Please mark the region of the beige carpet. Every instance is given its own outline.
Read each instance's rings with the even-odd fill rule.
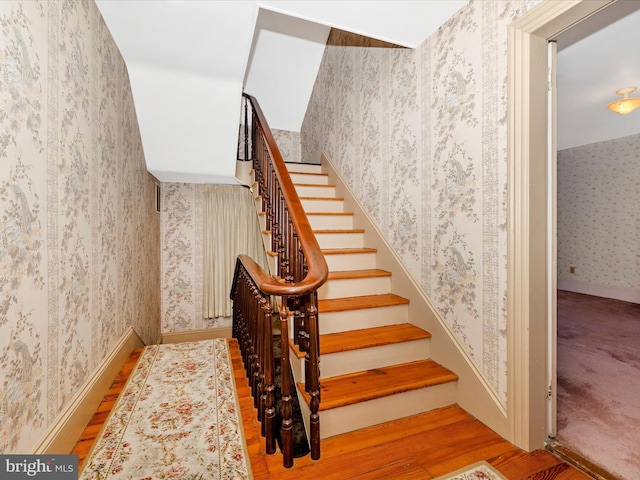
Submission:
[[[637,451],[640,446],[640,305],[570,292],[558,291],[558,419],[557,440],[564,446],[574,451],[623,480],[634,480],[640,478],[640,456]]]
[[[209,480],[240,480],[252,478],[243,432],[228,345],[225,338],[198,342],[158,345],[146,347],[110,415],[86,463],[80,479]]]

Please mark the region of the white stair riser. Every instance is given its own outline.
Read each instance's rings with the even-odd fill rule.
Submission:
[[[308,220],[312,228],[317,230],[322,229],[353,229],[353,215],[331,215],[311,214],[307,213]]]
[[[364,248],[364,233],[317,233],[316,231],[315,235],[321,249],[353,248]]]
[[[345,233],[317,234],[316,232],[316,238],[321,249],[352,248],[363,248],[364,238],[362,233]],[[271,233],[262,232],[264,244],[268,246],[271,245]]]
[[[318,290],[318,299],[325,299],[380,294],[384,294],[390,292],[391,276],[385,276],[383,277],[373,277],[329,280],[322,286]]]
[[[323,439],[355,430],[444,407],[456,403],[456,382],[448,382],[448,383],[422,388],[343,407],[327,410],[320,412],[320,435]],[[309,406],[302,400],[300,404],[307,431],[309,431]],[[300,393],[298,398],[302,398]]]
[[[430,338],[398,343],[323,355],[321,357],[320,370],[321,378],[325,378],[390,366],[396,364],[430,359]]]
[[[329,198],[336,198],[336,193],[334,186],[311,186],[295,185],[296,191],[299,197],[306,197]]]
[[[334,333],[383,326],[407,323],[408,319],[408,305],[400,305],[352,310],[337,312],[319,312],[319,330],[320,334]]]
[[[309,222],[312,228],[316,230],[331,229],[342,229],[346,230],[353,229],[353,215],[307,214]],[[266,215],[262,214],[258,216],[260,228],[262,230],[266,230]]]
[[[372,269],[376,268],[376,252],[371,253],[336,254],[326,254],[325,258],[330,272],[331,271],[358,270],[363,269]]]
[[[318,173],[323,173],[320,165],[301,163],[285,163],[286,166],[289,172],[297,172]]]
[[[344,206],[344,202],[341,200],[325,200],[305,199],[301,199],[301,202],[306,213],[307,212],[343,212]]]
[[[290,176],[294,184],[304,184],[327,185],[329,182],[329,177],[326,175],[319,175],[299,173],[291,173]]]
[[[276,267],[277,263],[277,257],[270,255],[266,255],[269,268],[270,268],[270,272],[275,272],[277,271]]]

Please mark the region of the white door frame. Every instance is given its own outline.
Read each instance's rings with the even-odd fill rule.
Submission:
[[[616,0],[548,0],[536,6],[509,27],[508,56],[508,248],[507,256],[508,273],[508,415],[510,427],[510,440],[516,445],[528,451],[542,448],[547,440],[548,428],[549,343],[548,292],[548,245],[547,241],[548,215],[548,175],[549,163],[547,157],[547,46],[548,40],[585,18],[597,12]]]

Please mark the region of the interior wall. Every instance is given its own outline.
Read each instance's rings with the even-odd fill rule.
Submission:
[[[119,339],[131,326],[146,343],[156,341],[160,333],[159,242],[159,216],[155,211],[155,180],[147,171],[126,67],[94,2],[46,2],[13,0],[0,2],[0,190],[0,408],[0,452],[7,454],[30,451],[111,351]]]
[[[640,202],[640,192],[635,174],[640,146],[640,134],[567,149],[558,152],[558,192],[557,196],[558,222],[562,227],[558,229],[558,288],[566,290],[640,303],[640,273],[638,266],[640,247],[637,240],[640,236],[640,218],[637,214],[637,206]],[[571,273],[571,267],[575,267],[575,273]]]
[[[176,183],[162,183],[161,188],[161,244],[162,266],[161,282],[162,296],[162,334],[206,328],[208,326],[226,326],[209,324],[202,317],[202,268],[204,184]]]
[[[203,311],[203,243],[205,184],[179,183],[162,183],[161,188],[161,231],[160,235],[162,272],[161,277],[162,305],[162,335],[206,329],[232,327],[232,317],[205,318]]]
[[[507,56],[507,26],[539,2],[532,1],[479,2],[473,0],[416,49],[361,47],[347,38],[329,42],[302,129],[302,158],[316,158],[323,150],[380,227],[389,241],[493,390],[506,406],[507,355],[506,320],[506,263],[507,247],[506,224],[507,146],[506,116]]]
[[[285,162],[299,163],[302,161],[301,156],[301,145],[300,132],[276,129],[272,129],[272,133]]]

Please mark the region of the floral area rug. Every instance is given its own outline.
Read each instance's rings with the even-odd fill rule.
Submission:
[[[242,427],[228,345],[224,338],[204,341],[157,345],[146,347],[101,432],[80,476],[81,480],[97,479],[114,480],[118,479],[161,480],[171,479],[188,480],[239,480],[252,478]]]
[[[484,461],[479,462],[443,476],[439,477],[433,480],[507,480],[507,478],[495,469],[488,463]]]

